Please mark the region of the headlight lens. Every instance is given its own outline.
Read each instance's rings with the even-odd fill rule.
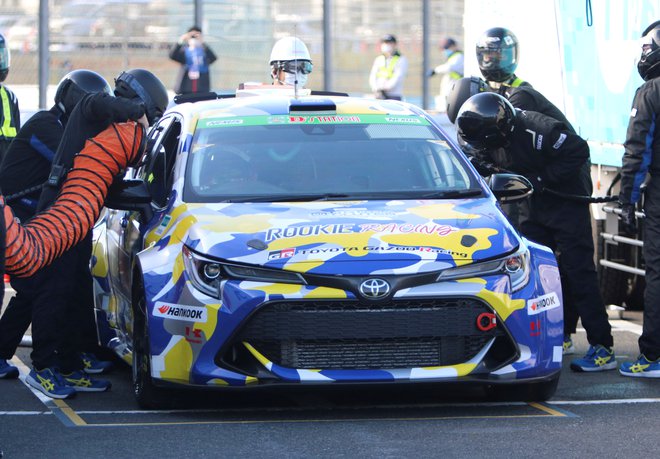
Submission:
[[[280,270],[233,264],[223,262],[205,257],[196,253],[184,245],[183,250],[184,265],[190,281],[197,289],[210,296],[217,298],[221,297],[222,282],[228,279],[247,280],[260,282],[306,284],[301,274]]]
[[[489,274],[495,274],[500,273],[509,275],[511,284],[512,292],[518,291],[526,285],[529,279],[530,270],[529,263],[529,250],[525,247],[523,247],[514,254],[500,259],[453,268],[445,270],[438,276],[438,281],[445,280],[474,277]]]

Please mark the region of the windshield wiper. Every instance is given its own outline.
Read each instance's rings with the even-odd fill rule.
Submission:
[[[299,194],[283,195],[277,194],[254,196],[245,196],[229,199],[230,202],[291,202],[324,201],[352,199],[357,199],[353,196],[348,194],[336,193],[320,193],[318,194]]]
[[[421,195],[420,197],[424,199],[445,199],[462,198],[482,195],[483,191],[480,189],[463,189],[461,190],[445,190],[432,192]]]

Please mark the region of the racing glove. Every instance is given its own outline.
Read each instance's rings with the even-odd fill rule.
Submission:
[[[482,177],[486,177],[496,173],[503,172],[491,162],[485,160],[473,155],[468,155],[468,158],[477,171]]]
[[[116,97],[109,100],[110,111],[113,122],[124,122],[130,120],[136,121],[142,117],[145,113],[145,108],[143,104],[123,97]]]
[[[630,203],[622,203],[620,206],[621,212],[618,216],[620,220],[620,227],[623,233],[631,236],[636,235],[637,231],[636,219],[635,210],[635,206]]]
[[[427,71],[427,77],[432,77],[436,74],[435,69],[431,69]]]
[[[538,175],[531,175],[527,177],[526,177],[530,182],[532,185],[534,193],[538,193],[542,192],[545,186],[544,185],[542,178]]]

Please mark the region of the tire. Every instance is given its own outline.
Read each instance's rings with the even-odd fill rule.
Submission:
[[[138,273],[134,281],[133,306],[133,347],[132,370],[132,384],[134,397],[141,408],[148,409],[171,408],[171,392],[155,386],[151,374],[150,354],[148,322],[146,314],[146,301],[141,277]]]
[[[519,401],[530,402],[534,401],[539,402],[546,401],[552,397],[555,393],[559,382],[559,375],[557,375],[550,380],[542,382],[513,384],[491,385],[486,388],[487,396],[497,401]]]

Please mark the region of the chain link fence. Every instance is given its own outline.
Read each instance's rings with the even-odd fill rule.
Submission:
[[[193,24],[194,4],[191,0],[51,0],[49,4],[50,56],[49,83],[54,85],[71,69],[88,68],[97,71],[110,81],[124,69],[143,66],[155,73],[168,87],[172,89],[179,66],[168,58],[168,48]],[[296,35],[308,45],[315,66],[307,87],[323,89],[323,0],[298,1],[288,0],[207,0],[202,3],[202,27],[205,40],[218,56],[218,61],[211,66],[212,87],[219,91],[234,90],[240,82],[253,81],[270,82],[268,59],[273,43],[283,36]],[[333,89],[354,94],[369,93],[368,76],[373,60],[378,53],[379,38],[386,33],[394,34],[398,39],[400,51],[409,58],[409,73],[404,87],[407,100],[419,103],[422,92],[422,46],[423,42],[422,1],[404,0],[332,0],[330,23],[332,34]],[[38,81],[38,16],[39,0],[0,0],[0,31],[5,37],[12,52],[11,69],[7,85],[36,85]],[[463,0],[430,0],[429,37],[431,63],[436,66],[444,60],[437,44],[445,34],[457,38],[461,44],[463,36]],[[432,94],[438,93],[440,82],[432,79],[429,86]]]

